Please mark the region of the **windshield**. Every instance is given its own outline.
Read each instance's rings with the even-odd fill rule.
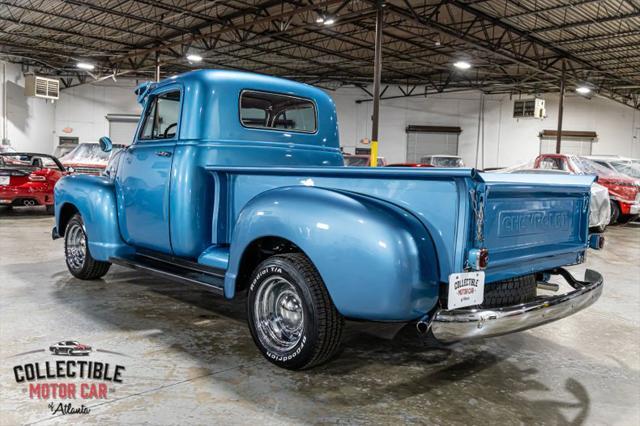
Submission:
[[[430,164],[437,167],[464,167],[464,163],[463,163],[462,159],[456,156],[425,156],[421,158],[420,163],[425,164]]]
[[[442,167],[463,167],[464,165],[462,159],[457,157],[434,157],[432,161],[433,161],[434,165]]]
[[[636,178],[640,178],[640,165],[636,165],[632,162],[613,161],[609,164],[617,171],[623,174]]]
[[[0,167],[9,168],[31,168],[35,169],[46,168],[52,168],[64,171],[64,169],[62,165],[58,163],[54,157],[44,154],[20,153],[2,153],[0,156]]]
[[[110,153],[101,150],[99,144],[88,143],[84,143],[79,145],[71,151],[66,154],[59,159],[64,163],[83,164],[104,164],[106,165],[109,159]]]
[[[610,177],[614,177],[621,175],[617,172],[600,165],[591,160],[581,157],[570,157],[573,167],[577,174],[592,175]]]

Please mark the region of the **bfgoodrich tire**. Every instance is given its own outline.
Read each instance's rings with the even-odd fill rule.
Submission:
[[[247,300],[247,306],[249,327],[255,343],[267,360],[280,367],[294,370],[307,369],[325,362],[335,354],[339,347],[343,330],[344,320],[335,307],[317,270],[305,255],[298,253],[271,256],[260,264],[252,274]]]
[[[87,237],[80,214],[75,214],[68,223],[65,230],[65,258],[68,269],[74,277],[84,280],[91,280],[99,278],[105,275],[109,269],[112,263],[95,260],[90,254]]]

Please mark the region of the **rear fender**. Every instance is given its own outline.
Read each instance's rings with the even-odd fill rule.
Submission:
[[[265,237],[279,237],[292,242],[308,256],[320,274],[337,309],[343,316],[370,320],[405,321],[417,318],[433,308],[438,298],[438,260],[432,238],[420,221],[407,211],[388,202],[359,194],[316,187],[292,186],[267,191],[254,198],[244,207],[237,220],[232,238],[229,267],[225,280],[225,297],[234,297],[240,262],[244,252],[253,241]]]
[[[54,190],[56,230],[60,236],[64,236],[66,223],[61,222],[62,212],[71,205],[79,212],[83,220],[89,244],[90,254],[97,260],[106,261],[113,256],[121,256],[133,253],[133,249],[122,240],[118,226],[116,197],[113,183],[108,177],[103,177],[78,174],[64,177],[57,182]]]

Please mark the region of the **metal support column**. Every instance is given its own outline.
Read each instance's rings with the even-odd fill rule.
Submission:
[[[381,49],[384,3],[380,0],[377,5],[376,20],[375,45],[374,61],[373,104],[372,127],[372,135],[370,155],[370,167],[377,167],[378,149],[379,113],[381,75],[382,61],[382,54]]]
[[[558,155],[561,151],[562,126],[563,124],[563,113],[565,90],[566,62],[565,59],[562,59],[562,70],[560,86],[558,117],[557,135],[555,151]]]
[[[158,82],[160,81],[160,55],[158,51],[156,51],[155,54],[155,81]]]

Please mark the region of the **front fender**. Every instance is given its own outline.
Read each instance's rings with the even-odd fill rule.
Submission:
[[[65,235],[64,223],[61,223],[62,212],[72,206],[81,214],[88,240],[90,253],[97,260],[106,261],[113,256],[120,256],[133,253],[133,249],[122,240],[118,225],[116,197],[113,182],[106,177],[83,175],[71,175],[58,180],[54,190],[56,229],[60,236]]]
[[[232,237],[229,267],[225,281],[225,295],[230,298],[235,294],[235,283],[243,253],[252,242],[262,237],[279,237],[293,242],[309,257],[319,272],[338,311],[346,317],[371,320],[408,321],[421,316],[432,309],[438,299],[438,263],[433,240],[423,225],[409,212],[391,203],[359,194],[316,187],[294,186],[271,190],[258,195],[244,207],[237,220]]]

